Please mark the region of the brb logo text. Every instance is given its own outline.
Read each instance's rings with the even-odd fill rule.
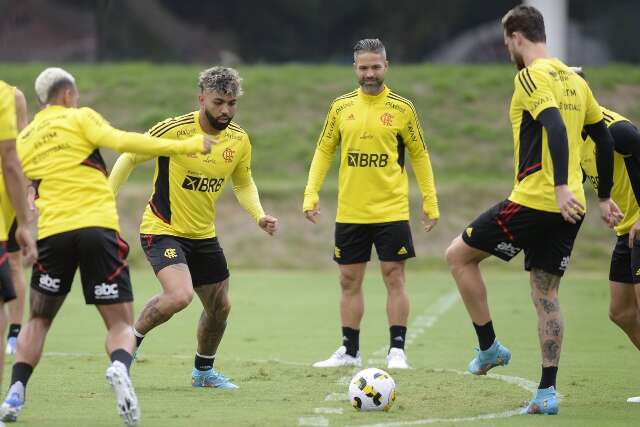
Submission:
[[[353,167],[386,167],[388,163],[389,154],[370,153],[352,152],[347,152],[347,160],[348,166]]]
[[[226,178],[214,178],[198,177],[194,176],[186,175],[184,180],[182,184],[182,188],[189,190],[195,191],[206,192],[219,192]]]

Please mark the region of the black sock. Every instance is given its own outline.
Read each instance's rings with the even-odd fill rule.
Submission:
[[[123,349],[116,349],[110,354],[110,358],[111,362],[118,361],[122,363],[126,366],[128,372],[133,360],[133,356],[130,353]]]
[[[343,337],[342,338],[343,342],[342,343],[346,348],[346,353],[352,357],[356,357],[359,349],[359,330],[346,327],[342,327],[342,333]]]
[[[394,325],[390,327],[390,348],[397,348],[404,349],[406,332],[407,330],[407,326]]]
[[[492,321],[489,322],[481,326],[473,323],[479,342],[480,350],[484,351],[491,347],[496,338],[495,333],[493,327]]]
[[[12,385],[17,382],[21,382],[25,388],[33,371],[33,367],[26,363],[22,362],[18,362],[13,365],[12,369],[11,384]]]
[[[558,368],[557,366],[552,366],[548,367],[542,367],[542,371],[541,380],[538,389],[544,389],[548,388],[552,386],[555,388],[556,384],[556,380]]]
[[[195,368],[200,371],[206,371],[212,369],[214,364],[215,356],[203,356],[196,352],[194,364]]]
[[[7,338],[17,337],[21,329],[21,324],[17,323],[19,324],[10,324],[8,331],[8,335]]]
[[[139,348],[145,336],[146,335],[139,333],[134,327],[134,334],[136,341],[136,348]]]

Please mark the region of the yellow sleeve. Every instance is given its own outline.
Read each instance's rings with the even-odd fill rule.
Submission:
[[[585,83],[587,91],[586,107],[585,114],[585,120],[584,124],[589,125],[597,123],[605,119],[602,112],[602,108],[597,101],[592,92],[589,86]]]
[[[0,81],[0,141],[11,140],[15,140],[17,136],[17,118],[15,106],[15,87],[7,85]]]
[[[197,135],[188,139],[178,141],[167,139],[154,137],[144,134],[122,131],[114,128],[101,116],[96,112],[87,107],[80,110],[79,122],[85,136],[91,143],[97,147],[107,147],[119,152],[130,152],[155,156],[169,156],[177,154],[193,154],[201,152],[203,148],[203,136]]]
[[[519,72],[515,78],[515,96],[517,100],[522,103],[525,109],[536,119],[541,112],[548,108],[559,108],[550,86],[549,77],[543,72],[536,69],[524,68]]]
[[[335,110],[335,101],[330,108],[325,121],[324,126],[319,138],[312,162],[310,167],[307,184],[304,191],[303,212],[312,210],[319,201],[319,192],[325,178],[326,174],[330,167],[336,149],[340,141],[340,137],[338,121],[338,116]]]
[[[248,138],[245,138],[246,144],[246,149],[241,159],[231,176],[233,183],[233,190],[236,197],[241,206],[258,222],[265,214],[260,202],[258,190],[252,177],[251,170],[251,146]]]
[[[114,194],[117,194],[122,184],[127,181],[130,174],[137,165],[156,157],[149,155],[143,155],[131,153],[125,153],[120,155],[113,167],[108,179],[109,184]]]
[[[408,113],[408,118],[406,126],[400,132],[409,154],[418,185],[421,191],[423,203],[422,207],[423,211],[432,219],[438,219],[440,215],[434,177],[429,156],[423,136],[421,126],[414,107],[411,104],[411,109]]]

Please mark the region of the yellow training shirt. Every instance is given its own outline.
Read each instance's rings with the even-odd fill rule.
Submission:
[[[514,138],[514,156],[515,172],[514,187],[509,200],[527,207],[547,212],[560,212],[555,196],[553,166],[548,145],[547,133],[540,122],[536,121],[539,114],[546,109],[552,107],[558,108],[566,128],[569,148],[568,187],[582,205],[586,207],[580,164],[580,148],[583,141],[581,135],[584,126],[597,123],[603,119],[602,112],[587,83],[558,59],[536,59],[532,64],[520,71],[514,79],[515,87],[510,109],[510,117]]]
[[[98,147],[106,147],[119,151],[131,151],[163,154],[194,153],[202,150],[202,137],[196,137],[178,144],[174,141],[163,140],[140,134],[121,131],[113,128],[96,112],[89,108],[66,108],[62,106],[48,106],[37,114],[34,119],[19,135],[17,146],[26,177],[35,183],[37,194],[36,205],[39,211],[38,232],[39,239],[63,232],[89,227],[101,227],[119,231],[114,195],[107,182],[106,168]]]
[[[14,141],[17,137],[17,118],[15,104],[16,88],[7,84],[6,82],[0,80],[0,144],[4,141]],[[4,191],[0,196],[0,205],[3,212],[9,212],[13,209],[7,193]],[[12,224],[5,224],[5,214],[0,217],[0,241],[6,241],[8,236],[7,228]],[[4,189],[4,182],[0,168],[0,183]]]
[[[214,138],[220,142],[213,146],[210,154],[205,155],[201,154],[161,157],[157,157],[153,182],[153,193],[144,212],[140,229],[141,234],[168,235],[194,239],[204,239],[216,236],[215,223],[215,204],[229,179],[233,180],[233,190],[242,207],[257,221],[264,216],[257,189],[251,175],[251,145],[247,133],[232,121],[229,126]],[[149,130],[150,135],[179,140],[205,134],[199,123],[199,110],[160,122]],[[127,153],[121,156],[115,164],[109,179],[111,186],[116,193],[136,165],[153,157],[147,156],[138,156]]]
[[[613,186],[611,190],[611,197],[618,206],[624,215],[624,217],[614,229],[619,236],[627,234],[633,225],[640,217],[640,209],[633,190],[625,163],[625,156],[615,151],[614,154],[614,163]],[[599,180],[596,164],[596,147],[594,142],[588,135],[581,149],[581,164],[585,174],[591,183],[593,188],[597,192]],[[607,125],[610,128],[613,124],[630,120],[617,113],[602,107],[602,111]]]
[[[423,197],[423,211],[434,219],[439,217],[438,203],[431,164],[416,111],[412,103],[385,87],[380,94],[371,97],[359,89],[335,99],[330,108],[314,154],[304,195],[303,211],[311,210],[319,200],[319,192],[338,145],[341,145],[338,204],[336,221],[343,223],[381,223],[409,219],[408,179],[405,164],[405,147],[408,151],[419,187]]]

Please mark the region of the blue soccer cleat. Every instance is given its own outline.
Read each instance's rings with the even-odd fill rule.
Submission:
[[[204,387],[224,389],[236,389],[239,387],[234,384],[222,374],[213,368],[206,371],[201,371],[193,367],[192,376],[192,387]]]
[[[554,386],[543,389],[537,389],[533,399],[529,403],[527,407],[521,412],[524,414],[531,414],[554,415],[558,414],[559,408],[558,410],[557,394]]]
[[[482,351],[476,348],[476,357],[468,364],[468,371],[475,375],[486,375],[487,372],[494,367],[499,366],[507,366],[511,358],[511,352],[505,347],[496,339],[489,349]]]
[[[8,422],[16,422],[24,404],[24,387],[20,381],[19,381],[12,385],[8,392],[4,402],[0,406],[0,420]]]

